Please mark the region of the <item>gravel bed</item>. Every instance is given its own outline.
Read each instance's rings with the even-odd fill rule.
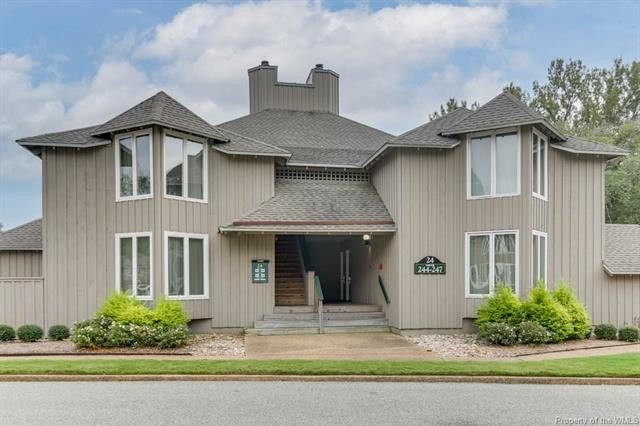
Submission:
[[[198,334],[192,336],[189,342],[185,347],[168,349],[148,348],[113,348],[91,349],[79,349],[70,341],[54,341],[44,340],[28,343],[18,341],[6,342],[0,342],[0,355],[28,355],[51,354],[100,354],[104,353],[113,354],[162,354],[167,355],[176,354],[190,354],[196,356],[227,357],[245,357],[244,336],[215,334]]]
[[[485,344],[477,340],[476,334],[460,334],[456,335],[424,335],[407,337],[408,340],[437,354],[443,359],[450,358],[509,358],[529,354],[593,348],[603,346],[614,346],[627,344],[626,342],[589,339],[578,341],[570,341],[536,346],[528,345],[516,345],[507,347]]]

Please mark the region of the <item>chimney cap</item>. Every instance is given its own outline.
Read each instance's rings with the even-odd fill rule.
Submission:
[[[318,69],[323,69],[323,64],[321,63],[319,63],[315,65],[315,68]]]
[[[262,60],[261,62],[261,66],[269,66],[269,61],[267,60]]]

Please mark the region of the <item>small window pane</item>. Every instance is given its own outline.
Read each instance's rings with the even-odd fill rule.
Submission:
[[[491,191],[491,137],[488,136],[480,138],[475,138],[471,140],[470,148],[471,180],[471,196],[477,196],[490,195]]]
[[[515,293],[516,273],[516,267],[515,238],[515,234],[495,234],[494,249],[495,273],[495,285],[504,284],[511,288]]]
[[[203,157],[204,155],[203,144],[191,141],[187,141],[187,162],[188,184],[188,197],[198,199],[203,199]]]
[[[496,194],[512,194],[518,192],[518,146],[519,142],[517,133],[496,135]]]
[[[546,282],[547,279],[546,274],[546,256],[547,258],[546,249],[546,237],[542,236],[539,238],[540,250],[540,257],[539,261],[540,265],[540,270],[539,274],[540,278]]]
[[[180,296],[184,295],[184,242],[183,238],[168,237],[168,277],[169,287],[168,292],[170,296]]]
[[[532,263],[533,281],[534,285],[540,279],[539,268],[538,252],[539,244],[539,239],[538,235],[533,235],[532,254]]]
[[[540,183],[539,194],[546,198],[546,184],[547,178],[546,161],[546,141],[542,140],[540,142],[540,153],[539,157],[540,167]]]
[[[189,239],[189,291],[190,295],[204,295],[204,263],[207,259],[204,259],[204,241],[201,239]]]
[[[151,264],[150,259],[150,237],[137,237],[137,275],[136,290],[137,296],[151,296],[151,273],[150,268]]]
[[[151,191],[151,178],[150,155],[150,139],[149,135],[145,135],[136,137],[136,160],[137,182],[137,195],[148,195]]]
[[[469,236],[469,276],[470,282],[468,283],[470,287],[469,294],[477,294],[486,295],[490,293],[490,237],[487,235]]]
[[[164,141],[164,157],[166,181],[166,191],[167,195],[182,196],[183,172],[183,140],[181,139],[166,135]]]
[[[131,138],[119,139],[120,175],[120,196],[133,196],[133,165],[132,142]]]
[[[122,292],[131,292],[133,288],[133,253],[132,244],[133,246],[132,238],[120,238],[120,290]]]

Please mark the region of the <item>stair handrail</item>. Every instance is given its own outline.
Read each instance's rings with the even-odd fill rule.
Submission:
[[[319,329],[319,333],[324,333],[323,307],[324,298],[322,289],[319,276],[316,275],[314,281],[315,289],[318,300],[318,305]]]
[[[378,274],[378,278],[379,284],[381,290],[386,303],[387,304],[391,303],[387,292],[382,278],[380,274]]]
[[[299,250],[301,255],[304,271],[307,272],[313,270],[313,267],[308,249],[305,238],[304,236],[297,236],[296,239]]]

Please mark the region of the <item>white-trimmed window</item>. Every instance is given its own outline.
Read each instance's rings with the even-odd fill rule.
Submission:
[[[547,201],[548,183],[548,142],[546,137],[534,129],[532,133],[532,189],[533,195]]]
[[[466,282],[466,297],[473,298],[490,296],[497,285],[503,284],[512,288],[515,294],[519,294],[519,230],[502,230],[498,231],[467,232],[465,236]]]
[[[473,134],[469,136],[467,147],[467,199],[474,199],[520,195],[520,132],[516,129],[504,129],[500,130]]]
[[[151,232],[138,232],[136,233],[122,233],[116,234],[115,242],[116,250],[116,290],[119,292],[128,292],[139,299],[146,300],[152,300],[153,296],[152,281],[152,236]]]
[[[166,131],[164,135],[164,175],[165,197],[169,198],[184,199],[197,202],[207,202],[207,146],[204,140],[179,133]]]
[[[151,198],[153,193],[153,180],[152,176],[153,164],[152,133],[151,129],[148,129],[140,131],[116,136],[116,200],[119,201],[138,199]]]
[[[165,293],[168,298],[187,299],[207,299],[209,295],[208,276],[208,235],[204,234],[179,233],[174,232],[165,232]]]
[[[543,280],[546,286],[547,278],[547,268],[548,238],[546,233],[534,230],[532,237],[532,283],[535,285],[539,280]]]

